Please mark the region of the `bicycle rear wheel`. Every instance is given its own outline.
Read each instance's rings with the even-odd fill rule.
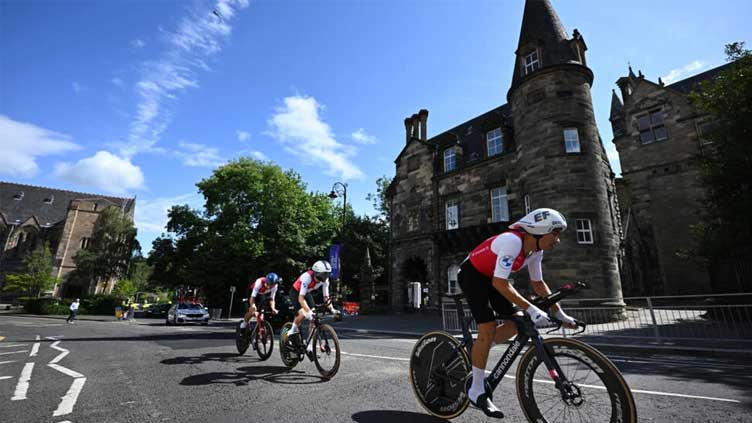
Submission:
[[[286,322],[282,327],[280,331],[280,348],[279,346],[281,360],[285,366],[291,369],[295,367],[299,363],[297,351],[296,353],[294,347],[288,340],[288,333],[292,326],[292,322]]]
[[[339,341],[335,331],[331,326],[322,323],[318,328],[314,337],[311,342],[313,343],[314,359],[315,364],[321,376],[327,379],[331,379],[337,372],[340,365],[340,350]]]
[[[250,344],[251,329],[247,327],[242,329],[240,326],[242,322],[239,322],[236,328],[236,334],[235,338],[237,351],[238,351],[239,355],[243,355],[247,350]]]
[[[268,321],[264,321],[262,325],[257,327],[256,334],[253,340],[257,354],[261,361],[267,360],[271,355],[273,350],[274,342],[273,329]]]
[[[423,408],[431,414],[442,419],[451,419],[463,413],[469,404],[466,387],[471,375],[471,362],[465,350],[457,339],[445,332],[437,331],[428,333],[419,339],[412,351],[410,362],[410,379],[413,390],[418,401]]]
[[[612,422],[636,423],[637,419],[635,403],[630,390],[619,370],[607,357],[588,345],[572,339],[551,338],[544,341],[544,345],[549,354],[558,364],[565,378],[573,384],[572,391],[577,394],[574,399],[565,402],[560,392],[553,383],[548,370],[536,353],[536,348],[529,348],[520,360],[517,371],[516,386],[519,402],[528,420],[532,422],[591,422],[595,423]]]

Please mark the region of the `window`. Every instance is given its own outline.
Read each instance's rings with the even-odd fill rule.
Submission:
[[[502,135],[501,128],[497,128],[487,133],[487,145],[488,157],[489,157],[503,153],[503,139]]]
[[[535,51],[525,56],[524,70],[525,68],[525,75],[529,74],[540,68],[540,65],[538,57],[538,53],[539,52]]]
[[[85,237],[81,239],[80,248],[83,249],[87,249],[91,244],[91,238],[87,238]]]
[[[593,244],[592,228],[590,219],[576,219],[576,224],[577,242],[580,244]]]
[[[457,201],[450,201],[446,203],[446,229],[450,230],[459,229],[459,205]]]
[[[444,172],[450,172],[456,168],[456,161],[455,148],[451,147],[444,151]]]
[[[567,153],[580,153],[580,144],[578,132],[578,128],[565,128],[564,131],[565,148]]]
[[[416,208],[414,208],[408,211],[408,232],[412,232],[418,230],[419,228],[419,210]]]
[[[642,144],[649,144],[653,142],[667,139],[668,137],[667,131],[664,124],[663,113],[661,109],[657,109],[638,117],[638,127],[640,134],[640,139]]]
[[[531,209],[531,203],[529,194],[525,194],[524,197],[524,201],[525,213],[526,215],[530,213]]]
[[[24,196],[24,192],[23,191],[17,192],[19,193],[14,194],[13,199],[17,201],[18,201],[22,200]]]
[[[718,121],[707,121],[698,125],[699,139],[700,145],[704,145],[711,144],[715,141],[711,138],[717,130],[718,126]]]
[[[48,197],[44,198],[43,202],[46,204],[53,204],[54,200],[54,195],[52,194],[51,193]]]
[[[451,295],[458,293],[461,291],[458,285],[458,274],[460,269],[458,265],[454,264],[449,267],[447,271],[448,277],[447,293]]]
[[[491,199],[492,221],[493,222],[509,221],[509,213],[507,197],[507,187],[498,187],[500,188],[495,188],[490,191]]]

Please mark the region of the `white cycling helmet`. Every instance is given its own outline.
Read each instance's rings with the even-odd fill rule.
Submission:
[[[540,208],[531,212],[516,222],[509,226],[510,229],[521,229],[533,235],[543,236],[552,232],[557,229],[563,231],[567,228],[567,224],[566,220],[562,214],[554,209],[546,208]]]
[[[330,263],[324,260],[319,260],[313,264],[312,269],[314,271],[314,275],[316,279],[322,282],[326,280],[330,275],[332,269]]]

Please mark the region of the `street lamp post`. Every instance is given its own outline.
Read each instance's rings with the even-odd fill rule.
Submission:
[[[329,198],[334,199],[338,198],[339,194],[343,196],[342,226],[340,232],[340,247],[344,242],[344,232],[346,223],[347,191],[347,184],[340,182],[335,182],[329,195]],[[341,284],[342,278],[342,273],[341,261],[340,259],[339,270],[340,273],[339,278]],[[334,292],[338,291],[339,282],[335,287]]]

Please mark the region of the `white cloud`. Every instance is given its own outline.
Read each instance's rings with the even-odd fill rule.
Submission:
[[[151,199],[138,199],[136,205],[134,220],[140,236],[144,232],[157,233],[166,232],[166,226],[168,219],[167,213],[172,206],[187,204],[193,208],[200,208],[202,203],[203,197],[198,194],[185,194],[172,197],[166,197]],[[150,245],[142,245],[142,248],[147,251],[150,249]]]
[[[258,160],[264,161],[268,160],[268,157],[263,153],[259,151],[251,151],[250,154],[255,158]]]
[[[238,140],[242,142],[250,139],[250,134],[249,132],[237,130],[237,136]]]
[[[365,174],[349,159],[356,153],[355,149],[337,142],[328,124],[319,117],[319,110],[324,108],[312,97],[294,96],[285,98],[283,107],[278,107],[274,115],[267,122],[270,128],[269,134],[278,140],[285,150],[301,159],[302,163],[325,167],[324,173],[333,176],[339,176],[345,179],[356,179],[363,178]]]
[[[180,141],[179,146],[180,150],[175,153],[182,161],[184,165],[194,167],[208,167],[212,168],[220,166],[226,163],[226,159],[220,156],[217,148],[209,147],[205,145]]]
[[[377,141],[376,136],[368,135],[363,128],[361,128],[351,134],[352,138],[354,139],[356,143],[366,145],[371,144],[375,144]]]
[[[15,121],[4,115],[0,115],[0,133],[2,148],[2,154],[0,154],[0,173],[16,177],[33,177],[38,171],[37,158],[49,155],[60,154],[82,148],[73,142],[70,136],[58,133],[27,123]]]
[[[662,77],[663,82],[667,84],[680,80],[692,73],[705,67],[707,63],[700,61],[696,60],[680,68],[671,70],[668,74]]]
[[[109,81],[112,83],[117,86],[121,87],[125,86],[124,85],[123,81],[119,78],[113,78]]]
[[[117,156],[107,151],[99,151],[94,156],[83,159],[74,164],[68,163],[58,163],[55,168],[56,176],[78,185],[90,187],[107,192],[118,194],[125,194],[130,190],[143,188],[144,180],[143,173],[139,167],[131,163],[129,159]]]
[[[117,144],[120,154],[128,158],[142,152],[156,152],[155,145],[171,121],[169,102],[176,100],[180,91],[199,86],[195,74],[200,70],[209,70],[206,60],[220,51],[222,40],[228,37],[231,31],[230,20],[238,10],[248,6],[248,0],[217,0],[214,9],[221,13],[221,18],[211,13],[207,13],[206,8],[202,7],[193,10],[188,16],[183,18],[174,32],[163,30],[168,46],[156,60],[141,63],[142,77],[134,88],[139,99],[136,115],[131,124],[127,143]]]
[[[135,39],[130,42],[131,47],[136,48],[142,48],[146,45],[145,42],[139,39]]]
[[[79,83],[74,81],[72,84],[72,88],[74,92],[78,94],[78,93],[82,92],[85,88],[80,84]]]

